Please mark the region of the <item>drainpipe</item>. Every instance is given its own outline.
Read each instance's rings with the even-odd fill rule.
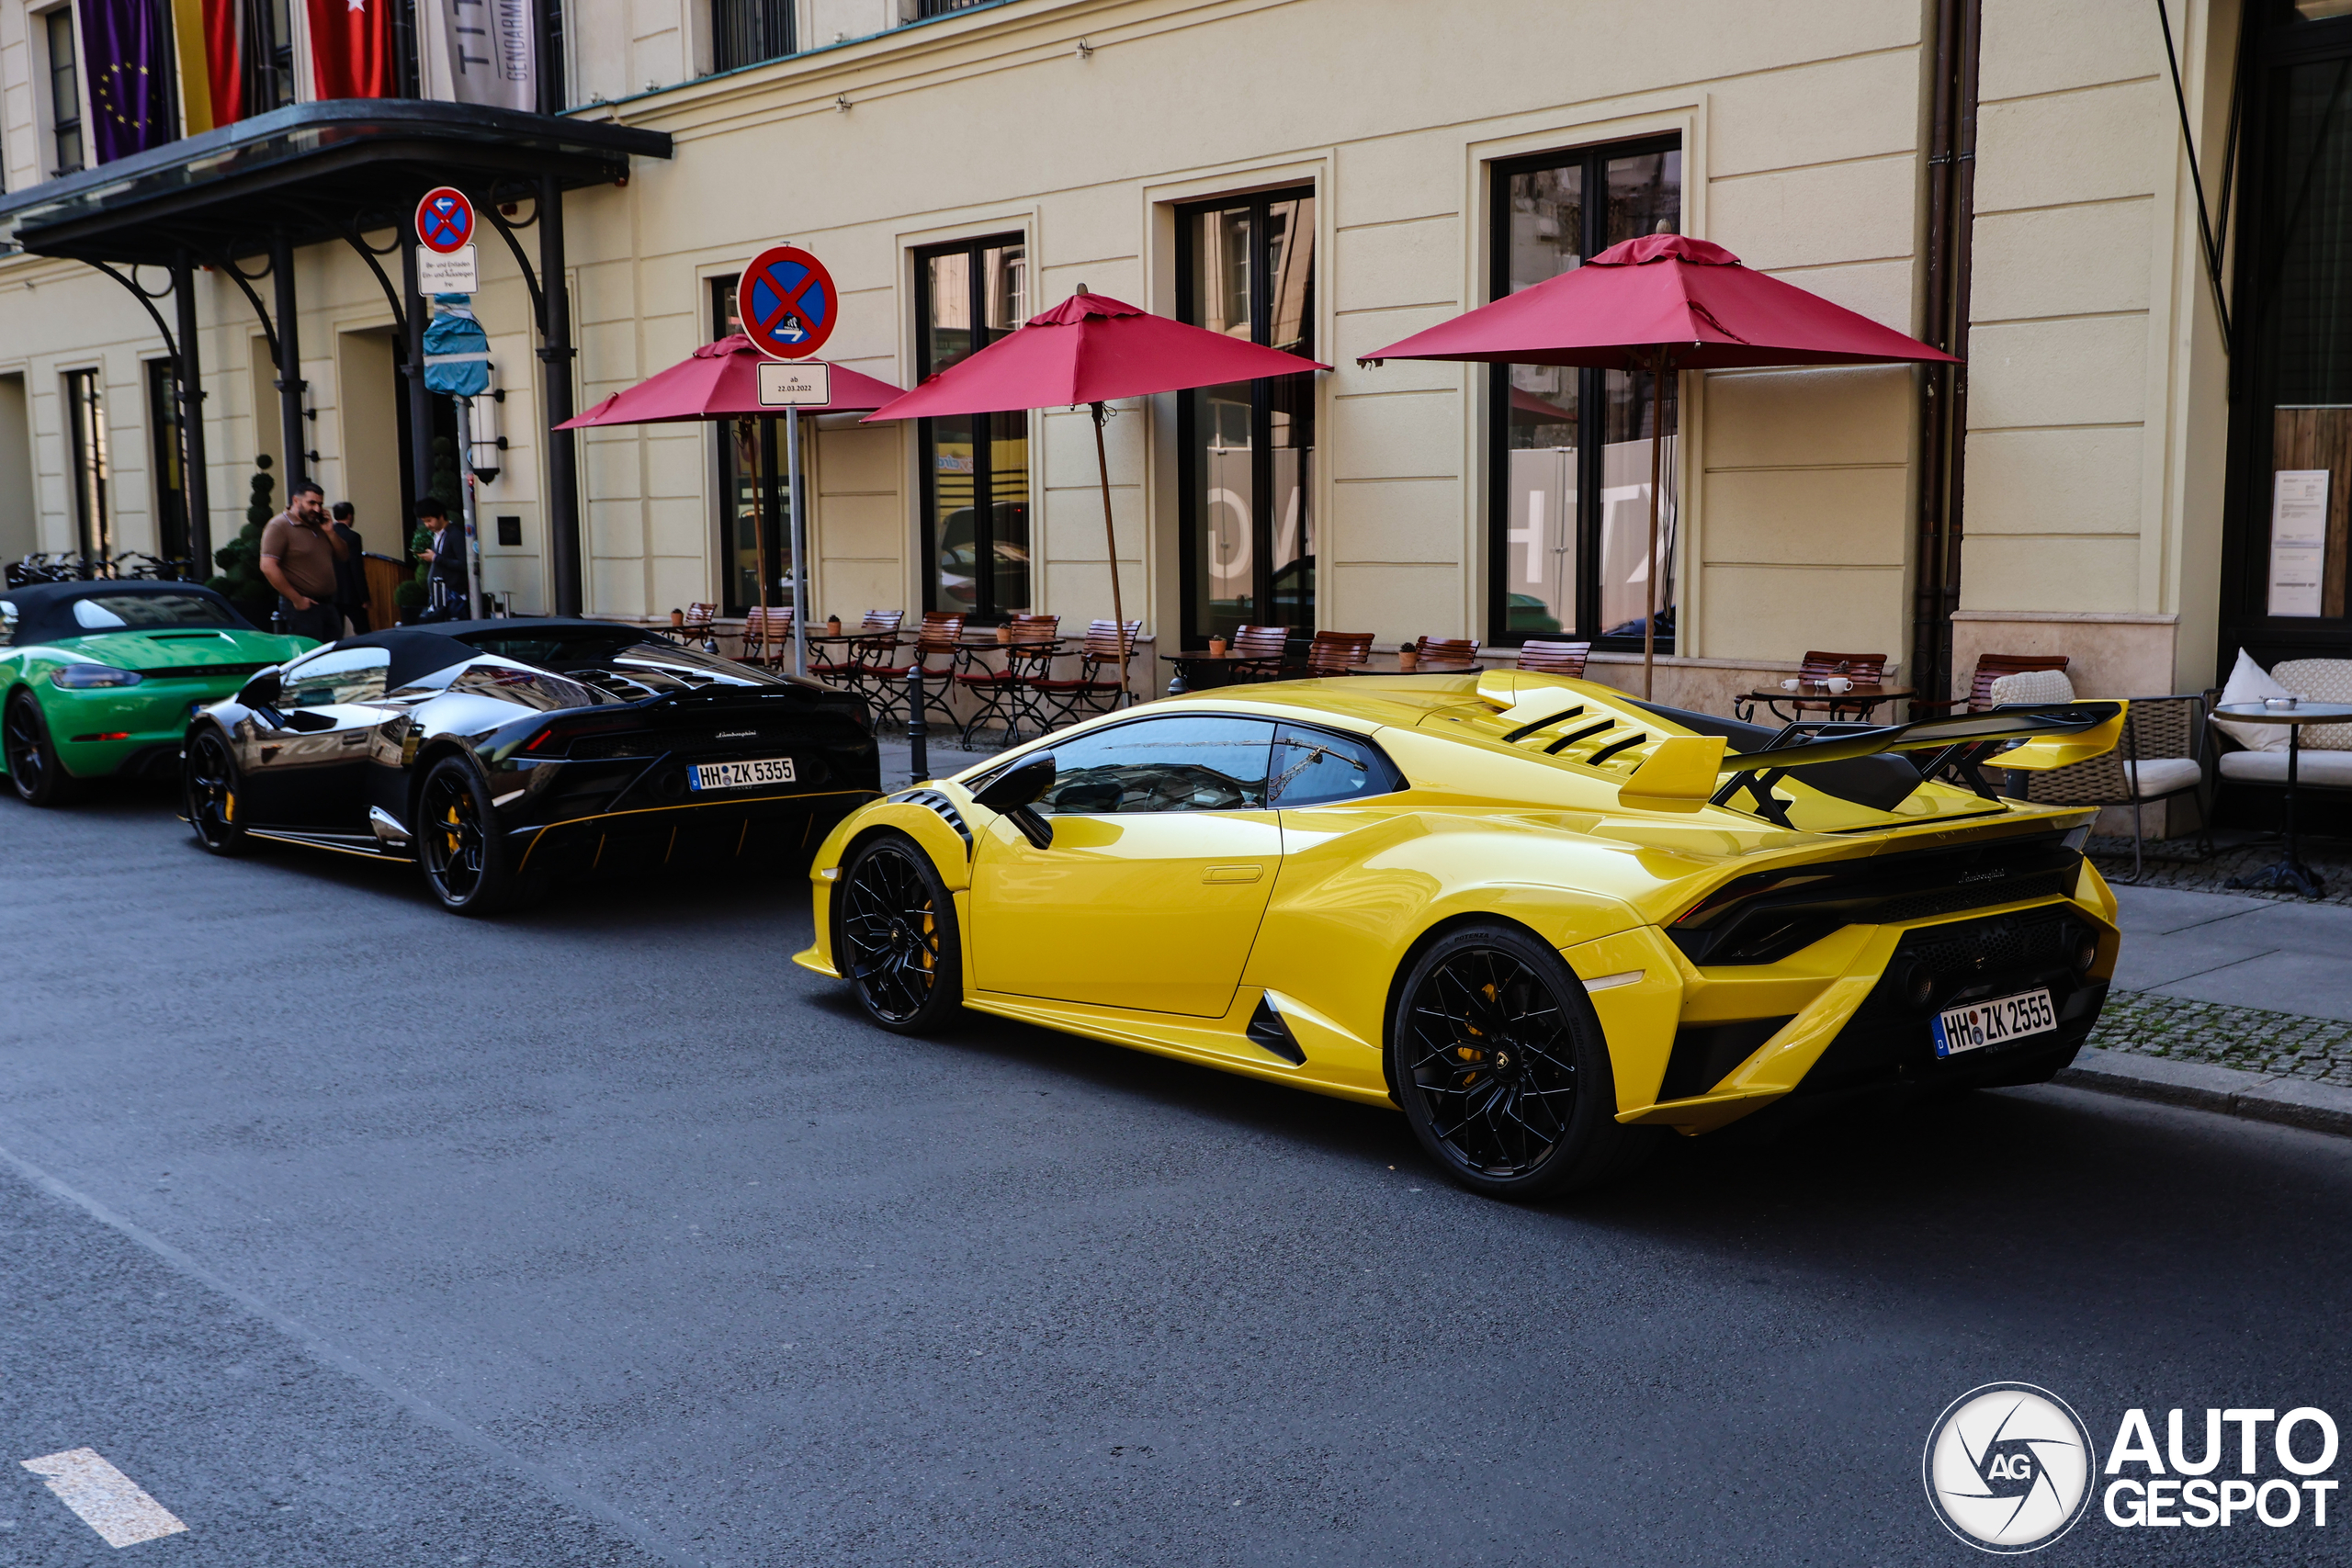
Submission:
[[[1973,206],[1982,0],[1936,0],[1930,147],[1928,175],[1928,232],[1923,340],[1964,360],[1967,355],[1973,242]],[[1966,419],[1966,366],[1928,366],[1923,372],[1917,567],[1910,671],[1912,687],[1930,696],[1951,695],[1952,618],[1960,602]]]

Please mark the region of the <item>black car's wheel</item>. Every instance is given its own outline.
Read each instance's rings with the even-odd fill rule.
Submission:
[[[242,854],[252,846],[243,829],[233,821],[238,781],[229,746],[217,731],[203,728],[188,740],[184,750],[182,763],[183,809],[197,838],[206,850],[220,856]]]
[[[487,914],[515,903],[520,891],[506,838],[498,829],[486,784],[469,759],[449,755],[432,764],[420,789],[415,834],[419,863],[428,886],[447,909],[469,915]]]
[[[9,779],[20,799],[37,807],[53,807],[68,803],[75,794],[77,782],[66,772],[54,752],[43,715],[30,693],[19,690],[8,701],[0,723]]]
[[[910,840],[893,834],[869,839],[856,850],[845,867],[835,897],[837,965],[851,980],[861,1004],[875,1021],[892,1032],[912,1034],[933,1031],[957,1010],[961,1001],[960,944],[952,900],[922,851]]]
[[[1398,990],[1388,1047],[1393,1089],[1419,1143],[1456,1183],[1489,1196],[1528,1200],[1591,1185],[1621,1171],[1634,1154],[1652,1141],[1652,1131],[1615,1122],[1616,1097],[1605,1038],[1580,984],[1557,953],[1518,928],[1498,923],[1458,928],[1420,952]]]

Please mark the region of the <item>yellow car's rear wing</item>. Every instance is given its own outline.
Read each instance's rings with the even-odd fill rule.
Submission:
[[[1951,766],[1982,796],[1998,798],[1978,770],[1997,750],[1999,767],[2035,771],[2061,768],[2106,753],[2120,741],[2129,705],[2122,701],[2078,701],[2066,704],[2009,704],[1984,713],[1957,715],[1887,726],[1790,725],[1763,750],[1724,754],[1716,771],[1724,782],[1712,797],[1713,804],[1727,805],[1745,790],[1770,811],[1771,783],[1793,769],[1893,752],[1932,753],[1917,764],[1922,777],[1930,778]]]

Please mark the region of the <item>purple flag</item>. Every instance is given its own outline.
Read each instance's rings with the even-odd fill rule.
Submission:
[[[170,109],[168,73],[172,69],[168,28],[158,0],[76,0],[93,120],[91,141],[96,163],[104,164],[177,139]]]

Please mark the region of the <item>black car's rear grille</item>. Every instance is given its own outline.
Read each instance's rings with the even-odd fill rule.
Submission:
[[[269,666],[264,663],[220,663],[191,666],[169,666],[142,669],[137,672],[149,679],[192,679],[249,676]]]
[[[2066,847],[2062,835],[2046,834],[1964,847],[1784,867],[1733,879],[1668,927],[1668,934],[1694,963],[1714,966],[1775,963],[1845,925],[1901,923],[1996,905],[2064,897],[2079,875],[2080,853]]]

